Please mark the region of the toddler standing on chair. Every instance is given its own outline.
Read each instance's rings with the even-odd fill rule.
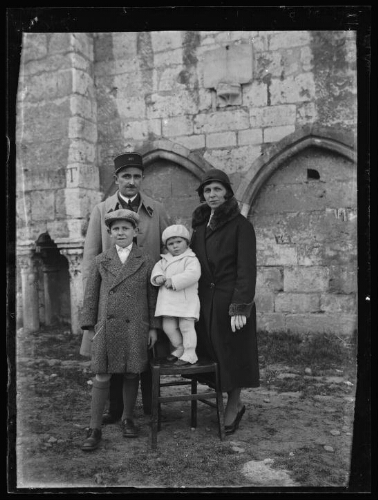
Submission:
[[[177,224],[166,228],[162,234],[162,241],[169,253],[161,254],[161,259],[155,265],[151,274],[151,283],[159,288],[156,306],[155,317],[162,316],[162,327],[175,349],[167,359],[179,366],[196,363],[198,359],[195,351],[197,343],[197,338],[194,324],[199,318],[200,304],[198,294],[198,283],[201,273],[200,264],[195,254],[189,247],[190,234],[185,225]]]

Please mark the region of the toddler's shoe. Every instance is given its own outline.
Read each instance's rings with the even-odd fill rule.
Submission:
[[[184,366],[192,364],[190,362],[179,359],[176,359],[178,360],[174,362],[175,367],[176,366]]]
[[[92,451],[96,449],[98,447],[102,437],[102,431],[96,428],[92,429],[90,427],[87,431],[87,438],[84,442],[81,448],[84,451]]]
[[[166,361],[170,362],[174,362],[178,360],[178,358],[177,357],[173,355],[170,355],[166,357]]]

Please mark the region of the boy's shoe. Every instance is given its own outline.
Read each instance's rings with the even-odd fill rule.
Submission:
[[[132,420],[128,418],[122,421],[123,437],[130,437],[128,438],[138,437],[138,432],[136,427],[133,421]]]
[[[102,436],[102,432],[101,430],[96,428],[94,429],[89,428],[87,431],[87,438],[84,442],[81,448],[84,451],[91,451],[95,450],[98,446],[101,440]]]

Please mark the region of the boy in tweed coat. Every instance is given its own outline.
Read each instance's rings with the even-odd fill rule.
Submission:
[[[138,433],[134,423],[133,414],[138,392],[140,373],[146,370],[148,362],[148,351],[147,347],[151,349],[156,341],[159,322],[154,316],[157,295],[156,290],[150,282],[153,260],[132,242],[137,233],[139,218],[138,213],[125,209],[119,209],[106,214],[105,221],[114,246],[93,259],[86,286],[82,314],[81,329],[94,330],[92,349],[92,370],[96,375],[93,381],[91,411],[91,419],[87,437],[82,446],[82,451],[91,451],[97,448],[101,440],[101,432],[102,416],[107,399],[111,375],[115,373],[124,373],[123,394],[124,409],[122,417],[123,437],[137,437]]]

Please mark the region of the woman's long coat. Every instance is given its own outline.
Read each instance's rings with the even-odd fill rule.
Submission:
[[[155,316],[165,316],[195,318],[197,321],[199,317],[200,305],[198,294],[198,283],[201,273],[200,263],[192,250],[189,247],[186,251],[179,255],[173,256],[169,253],[161,255],[161,260],[156,263],[152,272],[151,281],[154,285],[154,278],[160,275],[171,279],[174,289],[167,289],[164,285],[160,286],[157,300]]]
[[[240,212],[236,198],[231,198],[216,209],[210,223],[210,229],[206,228],[210,214],[210,208],[204,203],[194,211],[192,220],[193,232],[191,246],[200,262],[202,272],[199,284],[199,294],[201,306],[200,318],[196,326],[198,340],[197,351],[199,356],[209,356],[219,363],[222,390],[227,391],[240,387],[259,387],[259,374],[256,332],[256,311],[254,302],[256,278],[256,242],[254,227]],[[241,314],[247,316],[247,323],[242,329],[231,332],[231,315]]]
[[[123,373],[127,372],[140,373],[146,370],[148,365],[148,331],[159,326],[159,320],[154,317],[156,302],[157,290],[150,282],[153,260],[134,244],[124,265],[120,260],[115,246],[97,256],[93,261],[88,276],[84,299],[81,322],[81,328],[86,329],[95,327],[95,333],[92,346],[92,372],[97,373]]]

